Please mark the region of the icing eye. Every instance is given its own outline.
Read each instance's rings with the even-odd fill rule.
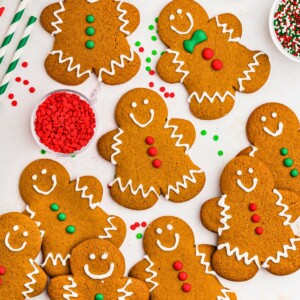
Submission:
[[[37,180],[38,176],[37,175],[33,175],[32,178],[32,180],[35,180],[33,181]]]
[[[167,228],[169,231],[173,229],[173,227],[170,223],[169,225],[168,223]]]
[[[266,116],[262,116],[261,119],[262,122],[265,122],[267,120]]]
[[[175,17],[172,13],[169,18],[170,20],[174,20],[175,18]]]
[[[249,168],[248,171],[248,173],[252,174],[253,173],[253,169],[251,168]]]
[[[241,176],[242,175],[242,171],[240,170],[238,170],[237,173],[238,176]]]
[[[177,14],[181,14],[182,12],[182,10],[181,9],[177,9],[176,13],[177,11]]]
[[[160,235],[161,233],[162,235],[162,229],[161,228],[157,228],[156,231],[156,233]]]
[[[275,112],[273,112],[272,115],[273,118],[276,118],[277,117],[277,113]]]
[[[101,259],[106,260],[108,257],[108,253],[103,253],[101,257]]]
[[[14,231],[18,231],[19,230],[19,226],[17,225],[16,224],[13,228]]]
[[[142,102],[146,105],[149,104],[149,100],[147,99],[146,99]]]
[[[43,175],[47,173],[47,171],[48,170],[44,169],[41,171],[41,175],[42,173]]]
[[[134,109],[135,108],[137,107],[137,103],[136,102],[132,102],[131,105]]]
[[[93,260],[96,258],[96,255],[94,254],[90,254],[89,257],[92,261]]]
[[[28,232],[26,230],[24,233],[23,231],[23,236],[26,237],[28,236]]]

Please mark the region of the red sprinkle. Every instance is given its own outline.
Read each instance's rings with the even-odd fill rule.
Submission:
[[[8,95],[9,100],[10,99],[13,99],[14,97],[14,93],[13,95],[12,93]]]
[[[169,97],[169,93],[167,91],[164,95],[165,98],[168,98]]]
[[[16,77],[15,80],[17,82],[21,82],[21,77]]]
[[[13,106],[17,106],[17,104],[18,104],[16,100],[15,100],[11,102],[12,107]]]
[[[173,92],[171,92],[170,95],[171,98],[174,98],[175,97],[175,93]]]
[[[134,224],[130,226],[131,230],[135,230],[136,228]]]
[[[211,65],[214,70],[218,71],[222,69],[223,68],[223,64],[221,60],[216,59],[212,61]]]
[[[141,225],[142,227],[146,227],[147,225],[147,223],[146,222],[142,222]]]
[[[144,48],[142,47],[140,47],[139,50],[139,52],[144,52]]]
[[[258,235],[264,234],[263,233],[263,228],[262,227],[258,227],[255,229],[255,233]]]
[[[158,152],[158,150],[154,147],[150,147],[148,150],[148,154],[151,156],[156,156]]]
[[[188,274],[185,272],[180,272],[178,275],[179,280],[184,281],[188,278]]]
[[[252,211],[256,211],[257,207],[258,206],[254,203],[250,203],[249,206],[249,210]]]
[[[185,292],[190,292],[191,290],[191,285],[188,283],[184,283],[182,286],[182,290]]]
[[[155,159],[152,164],[155,168],[159,168],[160,167],[162,163],[161,160],[157,159]]]
[[[35,88],[34,87],[30,87],[29,90],[30,93],[34,93],[35,92]]]
[[[24,85],[28,85],[29,83],[29,81],[28,80],[24,80],[23,83]]]
[[[0,7],[0,18],[4,12],[5,8],[6,7]]]
[[[150,70],[149,73],[150,75],[154,75],[155,73],[155,71],[154,70]]]
[[[140,223],[137,222],[133,225],[137,228],[140,227]]]
[[[146,144],[151,145],[154,143],[154,138],[150,136],[148,136],[145,140]]]
[[[176,271],[178,271],[182,270],[183,266],[183,263],[179,261],[175,261],[177,262],[174,262],[173,267]]]
[[[5,267],[1,266],[0,267],[0,275],[4,275],[6,272],[6,271]]]
[[[153,88],[154,87],[154,83],[152,82],[150,82],[149,85],[149,87]]]
[[[202,53],[202,55],[205,60],[209,60],[212,59],[214,55],[214,51],[213,50],[209,48],[205,48]]]
[[[252,222],[257,223],[260,221],[260,216],[256,214],[254,214],[251,218]]]
[[[160,90],[160,92],[164,92],[165,91],[165,87],[161,87]]]
[[[27,68],[28,64],[27,62],[23,62],[22,65],[23,68]]]

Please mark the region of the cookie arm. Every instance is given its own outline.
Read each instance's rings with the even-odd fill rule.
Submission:
[[[48,292],[50,299],[55,300],[68,299],[72,299],[74,296],[74,299],[78,296],[76,292],[76,287],[77,285],[72,276],[59,276],[50,280],[48,287]]]
[[[218,205],[218,203],[221,198],[222,197],[218,197],[207,201],[202,205],[200,214],[201,220],[204,226],[209,230],[213,232],[217,232],[219,227],[222,227],[222,223],[220,221],[221,217],[221,213],[223,209],[223,208]]]
[[[58,2],[48,6],[43,10],[41,14],[40,19],[41,24],[46,31],[51,34],[53,32],[58,29],[53,24],[60,24],[59,20],[55,15],[54,13],[57,12],[57,16],[59,17],[59,13],[63,11],[64,10],[63,5]]]
[[[251,146],[248,147],[239,152],[236,156],[241,156],[245,155],[243,156],[250,156],[248,155],[253,156],[255,155],[250,155],[253,151],[253,147]]]
[[[281,195],[283,199],[282,200],[282,204],[286,205],[288,206],[288,210],[286,213],[292,216],[291,220],[289,221],[292,223],[296,221],[296,220],[300,215],[300,197],[295,193],[285,190],[278,190],[278,191]],[[283,209],[280,205],[280,211],[283,211]],[[300,235],[300,226],[298,230],[299,232],[299,237]],[[296,224],[295,225],[297,228]]]
[[[148,300],[149,298],[149,291],[147,285],[143,282],[134,278],[126,277],[122,279],[118,282],[119,289],[118,287],[118,295],[121,300],[122,295],[125,298],[126,293],[129,300]]]
[[[219,27],[222,33],[227,35],[228,37],[228,41],[231,42],[239,42],[240,39],[242,35],[242,25],[239,19],[234,15],[229,13],[224,13],[226,14],[221,14],[216,16],[215,19],[217,27]]]
[[[124,2],[120,2],[117,7],[117,8],[120,13],[119,20],[125,24],[120,27],[121,28],[128,34],[128,35],[134,32],[137,28],[140,22],[140,16],[139,12],[136,7],[128,3]]]
[[[116,151],[113,147],[114,145],[117,150],[117,142],[119,132],[121,135],[121,131],[117,129],[107,133],[104,135],[98,140],[97,147],[99,153],[105,160],[110,161],[111,161],[112,156]],[[119,144],[121,144],[121,140],[119,140]]]

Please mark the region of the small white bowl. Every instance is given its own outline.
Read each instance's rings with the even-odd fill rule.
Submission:
[[[287,52],[281,44],[277,38],[275,31],[273,21],[274,23],[274,16],[280,3],[283,1],[281,0],[275,0],[272,6],[269,17],[269,28],[272,39],[274,43],[280,52],[285,56],[291,60],[299,63],[300,61],[300,57],[298,58]]]

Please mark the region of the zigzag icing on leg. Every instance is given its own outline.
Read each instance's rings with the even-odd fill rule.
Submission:
[[[221,236],[223,231],[226,230],[228,230],[230,227],[227,223],[228,220],[232,218],[232,216],[226,213],[230,208],[231,207],[225,204],[225,200],[227,196],[226,194],[224,195],[222,195],[222,196],[218,202],[218,205],[223,208],[222,212],[219,214],[223,217],[220,220],[220,221],[224,226],[222,228],[218,228],[218,232],[219,236]]]
[[[63,294],[63,298],[67,300],[70,300],[70,298],[77,298],[78,296],[78,294],[71,289],[73,289],[77,287],[77,285],[72,277],[68,277],[68,280],[72,283],[69,285],[64,285],[63,288],[65,291],[70,292],[67,294]]]
[[[101,68],[99,72],[98,80],[101,81],[102,81],[102,74],[103,72],[111,76],[115,75],[116,71],[115,72],[115,67],[124,68],[125,66],[125,61],[133,62],[135,56],[135,52],[131,49],[130,50],[130,57],[123,54],[120,55],[120,62],[118,62],[115,60],[111,60],[110,71],[104,68]]]
[[[117,229],[114,225],[111,220],[112,220],[116,217],[112,216],[110,217],[108,217],[107,221],[110,225],[110,227],[108,227],[104,228],[104,230],[106,234],[105,236],[99,236],[99,238],[103,238],[103,239],[107,238],[111,238],[113,236],[110,233],[110,231],[117,231]]]
[[[90,70],[85,71],[81,73],[80,72],[81,65],[79,64],[72,66],[74,60],[73,57],[68,57],[64,59],[63,58],[63,52],[60,50],[55,50],[49,53],[52,55],[54,55],[58,54],[59,56],[58,60],[60,61],[58,62],[62,64],[68,62],[67,72],[71,72],[75,70],[76,70],[77,78],[78,78],[86,74],[88,74],[90,77],[92,73]]]
[[[225,34],[229,33],[229,36],[228,41],[231,42],[238,42],[240,41],[240,37],[232,38],[232,34],[234,31],[234,29],[229,29],[228,31],[227,26],[229,24],[225,23],[220,23],[218,17],[218,16],[215,17],[217,25],[217,26],[222,28],[222,33],[227,33]]]
[[[187,187],[187,181],[189,181],[194,184],[196,183],[196,179],[194,176],[195,173],[202,173],[204,172],[200,169],[198,170],[190,170],[189,172],[189,176],[185,175],[183,175],[182,180],[182,182],[176,182],[175,187],[172,185],[168,185],[168,191],[166,196],[164,197],[168,200],[169,200],[170,192],[173,191],[177,194],[181,193],[180,192],[180,188],[182,188],[186,189]]]
[[[96,207],[100,207],[100,201],[96,203],[92,203],[94,194],[92,194],[87,195],[84,193],[88,190],[88,186],[84,186],[80,188],[79,189],[79,185],[80,177],[77,177],[76,180],[75,191],[77,192],[81,192],[81,198],[90,200],[89,201],[89,206],[91,209],[95,209]]]
[[[70,259],[71,255],[69,254],[68,253],[64,259],[61,254],[57,254],[54,258],[53,253],[48,253],[48,255],[47,255],[45,260],[41,266],[44,267],[48,262],[48,260],[51,260],[53,266],[56,266],[59,260],[61,262],[63,266],[66,266],[67,264],[67,260]]]
[[[194,96],[198,103],[202,103],[202,102],[204,99],[205,98],[211,102],[212,104],[216,98],[217,99],[221,102],[223,103],[225,100],[227,96],[229,96],[234,100],[235,100],[235,96],[231,93],[232,92],[226,91],[224,95],[222,97],[219,92],[215,92],[215,93],[211,98],[207,92],[203,92],[201,96],[201,98],[199,98],[199,96],[197,92],[193,92],[189,97],[187,101],[190,103]]]
[[[114,151],[114,152],[111,156],[111,163],[115,165],[117,164],[117,163],[114,158],[117,155],[122,151],[117,147],[122,144],[122,141],[118,138],[125,132],[120,128],[118,128],[118,132],[119,131],[113,138],[113,139],[115,142],[111,147]]]
[[[40,228],[41,224],[41,222],[34,220],[34,218],[36,214],[36,213],[31,210],[29,206],[30,205],[26,205],[26,206],[25,210],[30,214],[30,218],[35,221],[35,222],[39,228]],[[43,238],[45,233],[45,231],[40,229],[40,234],[41,232],[41,238]]]
[[[200,257],[200,264],[204,266],[205,266],[205,273],[208,274],[212,275],[216,275],[215,271],[213,271],[211,270],[211,266],[209,262],[205,261],[206,255],[206,254],[199,251],[198,246],[196,246],[196,256],[199,257]]]
[[[258,52],[260,53],[256,53],[253,57],[253,62],[249,64],[248,65],[248,69],[244,71],[243,70],[244,77],[238,78],[239,87],[239,91],[243,91],[246,89],[243,86],[243,81],[247,81],[251,80],[251,76],[250,78],[249,73],[255,73],[255,69],[253,67],[259,66],[259,61],[258,63],[257,57],[265,54],[262,52]]]
[[[222,292],[223,296],[217,296],[217,300],[230,300],[230,297],[226,294],[229,293],[234,293],[233,291],[225,288],[223,289],[221,289],[221,294]]]
[[[28,294],[31,294],[34,290],[31,286],[35,284],[36,283],[36,279],[33,276],[40,273],[39,272],[38,268],[35,265],[33,260],[31,259],[29,259],[29,263],[30,263],[34,270],[31,273],[27,274],[27,279],[28,277],[30,281],[24,284],[24,288],[25,286],[26,290],[22,292],[22,294],[26,299],[29,298]]]
[[[164,128],[172,128],[173,130],[171,134],[171,138],[173,138],[177,139],[176,143],[175,144],[176,147],[184,147],[186,149],[185,152],[186,153],[188,149],[189,151],[189,146],[188,144],[184,144],[180,143],[183,137],[183,134],[176,134],[176,132],[178,128],[178,126],[174,125],[169,125],[170,118],[168,118],[166,124],[165,123]]]
[[[283,209],[279,214],[279,216],[287,218],[286,219],[283,223],[283,225],[288,226],[286,225],[291,225],[290,220],[291,222],[292,217],[291,215],[286,213],[289,209],[290,208],[286,205],[282,203],[283,196],[282,198],[282,196],[277,189],[273,189],[273,193],[277,195],[278,197],[278,201],[277,199],[276,205],[279,206],[283,207]]]
[[[254,153],[258,150],[258,148],[252,145],[251,148],[252,146],[252,150],[249,154],[249,156],[254,157]]]
[[[120,12],[120,16],[118,18],[123,24],[119,27],[120,31],[127,35],[131,34],[130,33],[130,32],[124,29],[129,23],[130,22],[123,17],[127,14],[127,12],[126,10],[121,8],[121,7],[124,2],[123,0],[114,0],[118,2],[119,2],[117,6],[117,11]]]
[[[58,25],[61,24],[63,24],[63,20],[60,18],[59,13],[63,12],[65,11],[65,7],[64,6],[63,1],[59,1],[60,9],[57,10],[52,14],[56,17],[56,21],[55,22],[51,22],[51,25],[57,29],[51,33],[51,36],[53,36],[63,31],[61,29]]]
[[[151,260],[148,255],[145,255],[144,258],[149,262],[149,266],[144,270],[148,273],[150,273],[152,274],[150,278],[149,276],[145,281],[148,283],[151,283],[153,285],[151,289],[148,291],[152,292],[159,284],[156,282],[152,280],[157,277],[157,272],[152,270],[152,268],[154,265],[154,264]]]
[[[129,187],[130,190],[133,195],[137,195],[140,190],[142,193],[143,198],[147,198],[152,191],[159,199],[159,194],[158,194],[153,186],[150,187],[146,193],[144,190],[143,184],[140,184],[135,190],[133,187],[132,181],[130,178],[128,181],[123,187],[122,185],[121,178],[119,177],[117,177],[114,181],[109,184],[109,186],[111,186],[117,182],[121,191],[123,192]]]
[[[119,296],[118,299],[119,300],[124,300],[128,297],[132,296],[135,293],[127,291],[126,290],[126,289],[132,282],[131,278],[130,280],[129,278],[126,283],[123,288],[117,289],[118,294],[119,293],[123,293],[124,294],[123,296]]]
[[[180,53],[177,51],[172,50],[170,49],[166,49],[166,52],[169,53],[174,54],[175,56],[172,61],[173,64],[178,64],[178,68],[177,66],[176,71],[178,73],[182,73],[183,75],[180,82],[183,83],[184,79],[189,75],[189,71],[181,69],[183,68],[184,62],[179,60],[178,59]]]

